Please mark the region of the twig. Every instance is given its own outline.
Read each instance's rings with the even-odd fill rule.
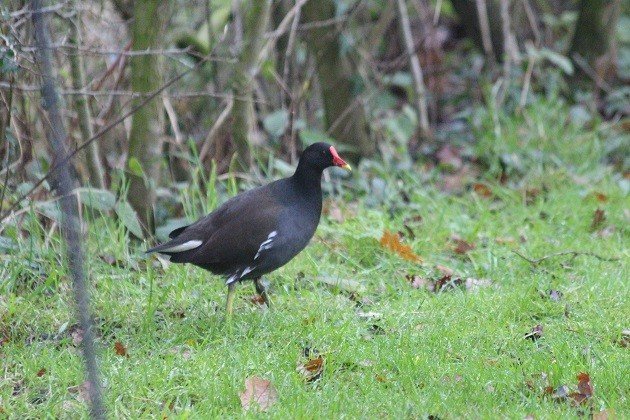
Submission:
[[[175,137],[176,142],[179,146],[183,144],[183,136],[179,128],[178,118],[173,106],[167,93],[164,93],[162,96],[163,105],[170,122],[171,128]]]
[[[494,54],[491,39],[491,35],[488,16],[487,11],[486,0],[475,0],[479,22],[480,29],[482,38],[482,43],[484,51],[487,57],[494,61]]]
[[[199,154],[199,161],[203,162],[207,155],[211,147],[214,143],[217,136],[227,121],[231,113],[233,105],[233,100],[229,96],[227,104],[213,125],[205,139]]]
[[[422,70],[419,59],[414,50],[414,45],[407,6],[404,0],[397,0],[400,17],[401,30],[409,57],[414,83],[414,87],[416,103],[420,127],[423,133],[428,133],[430,129],[428,117],[427,105],[426,90],[423,78]]]
[[[548,259],[560,256],[570,255],[574,257],[581,256],[588,256],[593,257],[601,261],[611,262],[619,260],[621,258],[615,257],[604,257],[595,253],[586,251],[587,252],[575,251],[562,251],[546,255],[537,259],[532,259],[527,257],[515,250],[511,250],[515,254],[526,261],[535,266]]]
[[[522,0],[524,7],[529,23],[534,35],[536,45],[539,46],[541,42],[541,33],[537,22],[537,18],[533,9],[529,1],[530,0]]]
[[[256,65],[256,69],[261,64],[268,55],[268,53],[274,46],[278,38],[285,33],[288,27],[290,22],[294,19],[294,16],[299,15],[302,5],[306,3],[309,0],[298,0],[289,12],[285,16],[278,26],[276,30],[270,35],[267,41],[260,51],[257,58]]]
[[[69,162],[65,142],[67,137],[58,105],[59,98],[53,74],[52,53],[48,46],[50,41],[44,13],[40,12],[41,6],[40,0],[32,0],[32,6],[33,12],[31,16],[34,25],[36,42],[39,48],[36,54],[42,73],[42,97],[51,125],[47,133],[48,140],[52,147],[57,167],[61,169],[55,174],[58,182],[58,195],[62,197],[61,201],[62,213],[62,230],[66,239],[69,268],[73,278],[74,291],[80,325],[84,332],[84,337],[82,341],[82,347],[89,385],[89,400],[91,416],[96,419],[105,419],[105,409],[102,401],[101,388],[94,345],[94,336],[89,305],[89,294],[86,284],[77,202],[71,194],[74,182],[73,177],[68,166]]]
[[[536,61],[536,57],[532,55],[529,55],[528,63],[526,71],[524,78],[523,86],[520,97],[519,106],[522,110],[525,107],[527,100],[529,90],[532,76],[534,67]],[[531,40],[526,42],[531,45]]]
[[[124,63],[125,59],[125,55],[121,51],[117,56],[113,63],[110,64],[102,76],[98,80],[94,85],[94,90],[100,90],[107,78],[114,72],[116,68],[121,67],[121,63]],[[127,51],[131,48],[131,40],[124,49]]]

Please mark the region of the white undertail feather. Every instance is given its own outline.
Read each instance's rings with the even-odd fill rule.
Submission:
[[[182,252],[194,249],[202,245],[203,241],[201,240],[191,240],[182,244],[161,250],[158,252],[162,252],[175,253]]]

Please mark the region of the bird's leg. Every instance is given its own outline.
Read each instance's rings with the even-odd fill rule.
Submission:
[[[270,303],[269,301],[267,292],[262,282],[262,278],[261,277],[254,279],[254,283],[256,291],[263,299],[264,302],[268,308],[270,307]]]
[[[228,290],[226,308],[226,313],[229,318],[232,315],[233,309],[233,304],[235,293],[236,283],[238,283],[234,281],[234,282],[228,284]]]

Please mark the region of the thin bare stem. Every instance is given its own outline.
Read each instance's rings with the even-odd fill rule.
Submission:
[[[427,134],[430,130],[427,107],[426,89],[423,78],[423,74],[419,59],[415,51],[409,18],[408,9],[405,0],[397,0],[400,19],[401,30],[409,57],[414,83],[414,90],[419,121],[421,130]]]
[[[588,256],[593,257],[601,261],[610,262],[618,261],[621,258],[615,257],[605,257],[595,253],[586,251],[587,252],[573,251],[572,250],[566,251],[562,251],[546,255],[542,257],[535,259],[529,258],[515,250],[512,250],[512,252],[524,260],[535,266],[548,259],[549,259],[561,256],[571,256],[575,257],[580,256]]]
[[[491,34],[488,15],[487,10],[486,0],[475,0],[479,22],[480,29],[482,38],[482,43],[484,50],[485,55],[493,61],[494,61],[494,55],[491,38]]]

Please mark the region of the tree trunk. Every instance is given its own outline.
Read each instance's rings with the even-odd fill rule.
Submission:
[[[305,38],[307,46],[315,60],[317,73],[320,84],[324,107],[325,123],[329,135],[337,141],[349,146],[350,152],[345,152],[344,156],[356,163],[360,157],[371,156],[375,150],[375,145],[369,135],[367,122],[362,103],[355,100],[352,90],[352,85],[349,73],[342,58],[338,31],[326,26],[309,29]],[[302,8],[303,23],[324,21],[335,18],[335,2],[331,0],[310,0]]]
[[[500,3],[496,0],[485,0],[485,4],[488,18],[489,34],[491,45],[484,45],[484,38],[477,8],[477,2],[474,0],[451,0],[452,5],[467,35],[475,44],[479,49],[487,53],[490,47],[494,55],[493,59],[501,60],[504,52],[500,8]]]
[[[242,0],[239,5],[238,14],[242,22],[242,41],[240,47],[239,59],[235,65],[232,81],[232,88],[234,99],[232,114],[232,140],[237,157],[238,166],[243,170],[248,170],[252,164],[249,138],[255,122],[253,102],[253,81],[257,67],[257,60],[264,38],[264,33],[267,28],[270,14],[271,0],[260,0],[250,1]],[[236,18],[237,24],[240,19]],[[238,24],[236,30],[239,31]]]
[[[579,11],[569,55],[576,63],[580,64],[580,60],[584,61],[594,70],[599,81],[603,80],[614,66],[614,57],[610,54],[613,50],[614,32],[616,28],[620,10],[620,0],[609,1],[601,0],[580,0]],[[583,76],[587,74],[582,71],[577,73]],[[577,69],[582,69],[579,64]]]
[[[92,142],[81,154],[88,172],[89,180],[92,186],[99,188],[104,188],[105,184],[99,149],[98,142]],[[81,95],[74,95],[74,105],[77,112],[80,132],[83,142],[91,138],[94,134],[91,115],[88,103],[87,96]],[[78,50],[74,53],[69,55],[71,70],[71,76],[73,89],[77,90],[81,90],[86,86],[82,54]],[[81,23],[80,9],[75,0],[74,7],[76,14],[76,22],[70,21],[70,34],[69,43],[77,47],[80,45]]]
[[[139,216],[145,235],[153,233],[155,228],[153,209],[156,197],[155,190],[155,183],[159,175],[161,155],[163,128],[163,118],[160,98],[156,97],[141,108],[133,116],[129,144],[128,163],[130,182],[128,194],[128,200]],[[160,6],[162,2],[158,0],[135,0],[134,7],[134,18],[132,30],[132,40],[133,50],[155,49],[159,47],[165,8]],[[132,91],[140,93],[149,93],[159,88],[161,84],[161,73],[159,67],[159,55],[142,55],[131,57],[131,79]],[[137,174],[137,163],[139,163],[143,173]],[[133,102],[134,106],[138,104],[141,98],[136,98]]]

